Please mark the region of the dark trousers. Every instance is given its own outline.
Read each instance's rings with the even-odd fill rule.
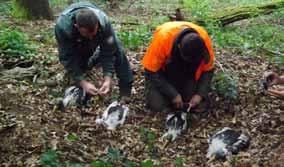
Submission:
[[[146,80],[146,90],[145,94],[146,98],[146,103],[147,105],[152,111],[157,112],[171,110],[175,109],[172,103],[172,99],[171,99],[167,97],[163,94],[148,80]],[[197,83],[194,79],[189,79],[185,81],[178,80],[174,80],[175,82],[172,80],[168,82],[170,83],[175,87],[182,97],[184,103],[185,103],[189,102],[194,94],[196,93]],[[207,110],[209,103],[209,98],[205,96],[202,101],[194,110],[198,110],[203,111]]]

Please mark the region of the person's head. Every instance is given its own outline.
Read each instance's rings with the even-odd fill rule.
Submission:
[[[203,40],[197,33],[189,33],[185,35],[184,36],[181,40],[178,46],[180,51],[180,55],[183,60],[189,63],[200,63],[200,62],[204,57],[207,52],[207,49]]]
[[[74,25],[78,30],[82,36],[90,39],[94,38],[95,34],[96,35],[98,28],[98,19],[94,12],[92,10],[88,9],[81,9],[76,13],[75,20],[75,25]]]

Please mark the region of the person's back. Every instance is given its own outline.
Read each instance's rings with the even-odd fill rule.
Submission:
[[[142,64],[145,70],[146,84],[146,103],[153,111],[162,111],[169,107],[181,108],[184,103],[188,103],[197,110],[197,106],[201,106],[201,103],[206,101],[213,73],[214,55],[210,39],[207,33],[203,28],[188,22],[169,22],[157,27],[151,43],[142,60]]]

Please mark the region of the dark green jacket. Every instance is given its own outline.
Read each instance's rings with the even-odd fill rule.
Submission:
[[[83,75],[87,67],[88,61],[98,46],[100,47],[100,55],[103,55],[100,59],[102,65],[104,77],[105,75],[112,76],[114,69],[114,54],[117,50],[119,46],[117,38],[111,25],[109,20],[105,13],[96,6],[90,3],[86,2],[82,2],[73,4],[61,13],[56,23],[55,29],[55,33],[58,44],[59,50],[59,59],[61,63],[75,81],[80,81],[84,79]],[[96,35],[95,39],[90,40],[81,36],[76,27],[74,27],[75,19],[75,14],[79,11],[77,10],[83,8],[88,8],[93,10],[98,18],[99,22],[99,29]]]

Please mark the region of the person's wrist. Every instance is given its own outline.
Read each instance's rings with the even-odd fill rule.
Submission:
[[[111,77],[109,76],[105,76],[104,78],[105,82],[110,83],[111,83]]]
[[[194,95],[198,97],[200,101],[203,99],[203,96],[199,94]]]
[[[82,80],[80,81],[79,82],[79,86],[82,87],[83,87],[86,82],[86,80]]]

